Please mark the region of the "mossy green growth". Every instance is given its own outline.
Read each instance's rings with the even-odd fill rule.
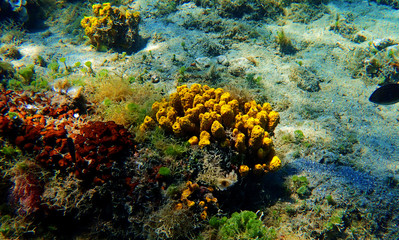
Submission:
[[[333,205],[335,204],[335,201],[331,195],[327,195],[325,198],[328,204]]]
[[[294,175],[293,177],[292,175],[292,180],[295,186],[299,187],[302,186],[306,186],[310,183],[309,182],[306,177],[307,176],[300,176]]]
[[[32,64],[28,65],[27,66],[22,68],[17,71],[18,74],[22,76],[26,83],[29,83],[33,77],[34,73],[34,65]]]
[[[3,154],[8,157],[13,155],[19,151],[11,146],[5,146],[1,148],[0,151]]]
[[[0,217],[0,234],[3,238],[1,239],[20,239],[23,234],[33,230],[34,229],[29,229],[29,228],[28,224],[17,218],[12,217],[9,215],[4,215]]]
[[[106,69],[102,69],[97,73],[96,77],[101,79],[108,78],[109,78],[110,75],[108,70]]]
[[[87,70],[86,70],[90,75],[94,75],[94,72],[92,68],[92,62],[91,61],[87,61],[84,63],[87,68]]]
[[[183,145],[181,145],[172,143],[167,145],[164,151],[165,154],[169,156],[176,157],[181,156],[183,153],[187,151],[187,148]]]
[[[7,116],[11,119],[17,119],[19,117],[18,114],[19,113],[13,112],[9,112],[5,115],[9,115]]]
[[[300,130],[295,130],[294,133],[295,141],[298,143],[303,141],[305,137],[302,131]]]
[[[55,61],[53,63],[52,61],[49,65],[48,63],[48,68],[54,73],[58,72],[59,68],[59,63]]]
[[[126,109],[129,116],[129,118],[134,125],[144,121],[146,115],[147,116],[149,113],[149,109],[151,108],[147,105],[150,103],[145,103],[141,105],[138,104],[133,102],[128,102],[127,104],[126,102],[125,109]]]
[[[59,60],[62,64],[63,62],[64,68],[65,66],[65,71],[68,72],[69,72],[70,68],[66,65],[66,58],[65,57],[61,57]]]
[[[22,89],[22,82],[18,80],[14,79],[10,79],[7,83],[7,88],[10,89],[17,90]]]
[[[246,78],[246,81],[250,88],[255,88],[260,87],[260,83],[262,79],[260,76],[259,76],[255,78],[255,73],[251,73],[247,74],[245,78]]]
[[[166,190],[166,195],[171,198],[174,199],[179,199],[181,195],[181,189],[177,186],[173,184],[171,184]]]
[[[267,228],[254,212],[250,211],[243,211],[240,213],[236,213],[238,212],[232,214],[231,218],[227,219],[225,223],[220,226],[218,234],[221,240],[244,239],[250,239],[267,240],[276,238],[276,234],[274,228]]]
[[[0,75],[0,79],[4,79],[2,78],[6,76],[6,75],[10,75],[9,77],[15,73],[15,71],[12,64],[4,61],[0,61],[0,71],[2,74]]]
[[[110,98],[105,98],[102,103],[104,106],[108,107],[112,104],[112,100],[108,99]]]
[[[284,54],[292,54],[296,52],[297,51],[293,45],[291,40],[285,33],[283,29],[280,29],[282,30],[277,32],[276,41],[277,43],[280,47],[280,52]]]
[[[140,108],[138,105],[138,104],[131,102],[132,103],[127,103],[126,105],[126,109],[130,112],[135,112],[139,110]]]
[[[39,56],[36,56],[34,60],[35,64],[39,65],[41,67],[45,67],[47,63],[46,62],[44,58],[42,56],[38,55]]]
[[[178,76],[177,78],[178,82],[184,82],[186,79],[186,70],[187,70],[185,66],[182,66],[178,71]]]
[[[227,221],[227,217],[217,218],[219,217],[213,216],[212,216],[209,221],[209,225],[214,228],[218,229],[221,226]]]
[[[48,81],[46,79],[39,77],[41,78],[38,78],[30,83],[30,86],[35,90],[39,90],[46,89],[48,86]]]
[[[165,15],[173,12],[176,11],[178,2],[180,2],[177,0],[159,0],[158,2],[157,0],[155,6],[157,10],[157,15]]]
[[[300,176],[294,175],[293,177],[292,175],[292,180],[297,193],[300,197],[304,197],[305,195],[309,194],[309,190],[308,186],[309,182],[306,177],[307,176]]]
[[[308,189],[307,186],[302,186],[298,188],[296,192],[297,192],[297,194],[302,196],[307,194],[308,193]]]
[[[162,167],[158,170],[158,174],[162,175],[160,176],[169,177],[171,174],[171,170],[167,167]]]
[[[344,224],[344,220],[345,212],[343,209],[338,209],[340,210],[336,210],[331,216],[329,220],[325,225],[325,230],[330,231],[334,230],[334,228],[341,226]]]

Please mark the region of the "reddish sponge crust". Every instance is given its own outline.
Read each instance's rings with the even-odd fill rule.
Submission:
[[[22,92],[2,91],[0,95],[0,134],[24,151],[35,155],[35,160],[43,166],[53,169],[58,169],[73,173],[78,177],[85,180],[93,180],[97,183],[102,183],[110,177],[109,169],[115,161],[121,160],[128,154],[128,150],[133,148],[132,135],[122,126],[112,122],[85,122],[82,116],[79,124],[76,124],[77,119],[74,115],[79,113],[79,109],[75,109],[71,108],[72,104],[54,104],[50,99],[55,97],[40,93],[34,93],[27,91]]]
[[[113,163],[121,159],[126,155],[128,150],[133,146],[132,137],[130,133],[122,126],[115,123],[115,122],[110,121],[108,122],[89,122],[80,129],[80,134],[75,136],[74,137],[76,152],[75,174],[78,176],[87,175],[96,175],[97,182],[100,179],[104,181],[109,178],[110,173],[106,170],[111,168]]]

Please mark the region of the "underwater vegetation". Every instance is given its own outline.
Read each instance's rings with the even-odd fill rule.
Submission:
[[[181,112],[168,108],[169,116],[175,111],[174,122],[169,128],[157,127],[158,123],[147,116],[141,126],[134,122],[143,121],[146,112],[135,103],[141,99],[140,95],[149,93],[148,88],[134,88],[144,92],[136,94],[137,99],[127,97],[132,94],[132,88],[122,79],[109,77],[107,72],[96,71],[96,77],[87,76],[86,82],[74,81],[87,90],[74,97],[67,91],[74,89],[73,80],[67,81],[63,77],[52,82],[52,91],[2,90],[0,97],[0,136],[12,147],[4,147],[0,152],[15,162],[14,168],[3,164],[10,177],[2,180],[9,186],[12,197],[7,205],[18,212],[10,215],[12,221],[2,221],[5,227],[15,221],[26,229],[8,228],[2,234],[9,237],[19,237],[27,233],[39,236],[45,233],[56,236],[74,226],[63,222],[73,218],[78,223],[92,214],[99,216],[99,220],[82,226],[91,228],[110,223],[107,234],[109,238],[130,236],[131,232],[138,232],[145,226],[146,231],[138,234],[136,239],[144,239],[150,236],[156,236],[160,239],[179,238],[200,234],[201,229],[205,228],[210,217],[223,212],[220,207],[228,200],[227,195],[245,185],[255,183],[258,176],[279,169],[281,162],[274,152],[271,137],[279,119],[278,113],[272,110],[270,104],[259,105],[254,101],[245,102],[222,90],[194,84],[189,88],[185,85],[178,88],[173,105]],[[137,126],[137,130],[108,121],[94,120],[87,115],[96,112],[90,101],[99,102],[102,107],[125,106],[119,110],[130,113],[140,112],[129,121],[124,122],[125,126]],[[177,126],[184,114],[195,106],[200,107],[202,103],[201,111],[185,117],[191,121],[192,129],[187,129],[188,125]],[[28,66],[26,70],[20,70],[18,74],[30,79],[21,83],[21,87],[38,78],[37,74],[29,75],[33,70]],[[263,236],[264,226],[257,220],[243,232],[254,234],[255,228],[259,228],[259,236]],[[166,99],[153,103],[153,112],[160,119],[164,114],[158,110],[166,105]],[[65,70],[64,74],[74,73],[73,68],[65,64],[65,59],[60,59],[61,64],[55,69],[54,74],[59,74],[61,68]],[[181,226],[184,219],[195,222],[182,236]],[[113,88],[117,92],[105,91],[111,87],[108,82],[125,87]],[[106,214],[99,206],[107,205],[114,210]],[[31,232],[34,222],[41,229],[35,233]],[[45,224],[53,218],[59,219],[50,225]],[[17,219],[18,215],[25,215],[28,219]],[[123,210],[122,205],[129,206],[129,211]],[[194,136],[198,137],[197,141],[187,139]],[[109,214],[113,216],[113,223],[109,219]],[[193,106],[194,99],[199,102]],[[188,131],[186,136],[181,130]],[[179,99],[179,94],[186,97]],[[118,195],[117,199],[109,196]]]
[[[225,240],[240,239],[251,239],[270,240],[276,238],[276,234],[273,228],[269,228],[265,227],[263,223],[257,215],[257,214],[251,211],[247,211],[237,212],[233,213],[230,218],[225,217],[221,218],[213,217],[209,220],[209,224],[214,228],[218,229],[217,234],[218,238]]]

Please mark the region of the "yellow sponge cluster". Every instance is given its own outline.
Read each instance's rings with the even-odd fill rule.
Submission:
[[[218,142],[224,147],[230,146],[239,152],[248,154],[257,159],[250,164],[254,172],[266,172],[278,169],[281,164],[280,159],[274,154],[273,143],[270,134],[273,132],[279,121],[279,116],[278,112],[272,110],[271,106],[268,102],[261,105],[253,101],[242,103],[220,88],[214,89],[206,85],[194,84],[189,88],[186,84],[177,88],[177,92],[171,94],[168,101],[164,99],[153,104],[152,109],[155,114],[155,118],[161,128],[178,136],[192,136],[188,141],[192,145],[199,145],[201,148],[214,142]],[[145,122],[139,127],[143,131],[153,128],[155,120],[147,115]],[[246,165],[241,165],[239,172],[243,175],[250,171],[250,167]]]
[[[117,7],[111,6],[111,3],[104,3],[102,4],[95,4],[92,6],[93,12],[95,16],[84,17],[81,21],[81,26],[85,29],[85,33],[90,39],[92,43],[98,48],[102,45],[113,47],[112,45],[127,48],[132,47],[128,45],[133,43],[137,37],[138,33],[138,24],[140,20],[140,16],[139,12],[132,12],[123,7]]]

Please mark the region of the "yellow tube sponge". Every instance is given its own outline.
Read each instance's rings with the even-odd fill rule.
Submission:
[[[247,131],[248,135],[250,135],[252,131],[253,128],[259,124],[259,120],[255,118],[251,117],[248,117],[248,115],[244,115],[242,121],[243,119],[244,124],[244,127]]]
[[[239,172],[242,177],[244,177],[248,175],[250,169],[249,168],[247,165],[240,165]]]
[[[212,136],[220,140],[225,138],[226,136],[226,134],[223,126],[219,121],[215,120],[212,124],[211,128]]]
[[[234,123],[235,117],[233,109],[231,105],[226,104],[222,106],[221,105],[220,113],[222,120],[223,124],[228,127],[232,127],[233,123]]]
[[[231,96],[229,92],[225,92],[221,95],[220,100],[220,101],[229,102],[231,100]]]
[[[187,133],[194,132],[196,129],[196,127],[194,123],[190,121],[189,116],[185,116],[183,117],[178,117],[176,120],[180,125],[182,131],[187,134]]]
[[[246,149],[245,134],[241,133],[240,133],[236,136],[235,147],[240,153],[242,153],[246,151]]]
[[[144,132],[155,128],[156,124],[155,120],[149,116],[146,116],[143,123],[140,126],[140,131]]]
[[[170,121],[167,117],[163,116],[161,116],[158,121],[159,124],[161,128],[165,129],[167,131],[172,131],[173,122]]]
[[[185,92],[183,96],[181,97],[181,101],[183,108],[184,112],[185,111],[193,107],[193,102],[195,95],[194,93],[189,92]]]
[[[175,121],[177,117],[177,113],[173,107],[167,107],[166,112],[167,110],[166,116],[169,120],[173,122]]]
[[[274,130],[275,128],[279,122],[280,118],[279,113],[275,111],[271,111],[268,115],[269,120],[268,124],[268,128],[269,132],[275,131]]]
[[[188,141],[190,145],[198,145],[199,141],[198,137],[196,136],[192,136]]]
[[[173,134],[174,133],[176,135],[182,135],[182,131],[180,123],[177,121],[172,125]]]
[[[169,105],[174,108],[176,112],[180,115],[183,114],[183,109],[180,97],[178,93],[176,92],[177,93],[172,93],[169,98]]]
[[[194,95],[198,94],[202,94],[203,93],[203,89],[202,89],[201,85],[196,83],[196,84],[191,85],[190,90],[193,94],[194,92]]]
[[[266,113],[270,113],[272,111],[272,107],[271,107],[270,103],[267,103],[267,102],[262,105],[262,110],[268,112]]]
[[[264,136],[264,132],[265,132],[263,128],[258,125],[255,125],[252,130],[251,133],[249,141],[249,147],[253,150],[255,151],[259,149],[262,145],[263,138]]]
[[[217,88],[217,90],[216,88],[214,92],[215,94],[215,99],[218,103],[219,102],[221,97],[224,92],[225,91],[221,88]]]
[[[234,114],[234,115],[238,114],[240,110],[239,109],[239,103],[237,99],[234,99],[230,101],[229,100],[228,105],[230,105],[232,110],[233,110]]]
[[[205,146],[210,144],[210,140],[211,136],[207,131],[202,131],[200,135],[200,140],[198,144],[202,149]]]
[[[269,136],[265,134],[265,135],[262,142],[262,147],[267,148],[271,148],[273,144],[272,139],[268,137]]]
[[[281,166],[281,161],[277,156],[273,156],[272,160],[271,160],[268,169],[269,167],[269,171],[274,171],[278,170]]]
[[[259,121],[259,124],[262,128],[267,129],[268,129],[268,113],[265,111],[263,110],[259,112],[256,115],[256,119],[260,120]]]
[[[210,131],[211,129],[212,123],[216,120],[221,121],[221,117],[215,112],[206,112],[204,113],[199,115],[200,121],[200,131]]]
[[[167,115],[167,109],[163,107],[164,108],[161,108],[157,111],[156,116],[157,121],[159,122],[161,118],[162,117],[166,117]]]
[[[253,169],[254,174],[256,175],[260,175],[264,173],[264,169],[262,165],[260,164],[256,164]]]

